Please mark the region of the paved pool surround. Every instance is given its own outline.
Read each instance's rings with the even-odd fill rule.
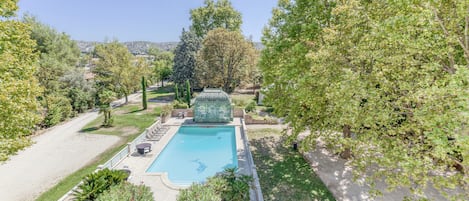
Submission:
[[[185,186],[175,185],[168,178],[167,173],[151,173],[146,171],[157,157],[163,150],[166,145],[176,133],[181,125],[185,123],[190,123],[187,125],[194,126],[200,125],[205,126],[234,126],[236,143],[236,149],[238,160],[238,169],[241,174],[250,174],[249,171],[246,159],[246,151],[241,134],[242,124],[240,118],[235,118],[231,123],[215,123],[193,124],[191,118],[180,119],[174,118],[170,118],[164,125],[171,127],[164,136],[158,141],[151,142],[152,144],[152,151],[143,155],[141,155],[135,152],[130,156],[122,160],[115,168],[116,169],[129,168],[132,172],[129,182],[136,184],[143,184],[150,187],[154,194],[155,200],[162,201],[175,201],[180,190],[186,188]]]

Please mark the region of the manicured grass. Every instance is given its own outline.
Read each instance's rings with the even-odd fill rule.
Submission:
[[[232,100],[232,101],[237,107],[244,108],[250,101],[254,101],[255,96],[254,95],[244,94],[231,94],[230,97]]]
[[[148,100],[160,98],[163,99],[174,99],[174,85],[166,85],[165,87],[159,88],[156,90],[147,92],[147,98]],[[181,92],[181,89],[179,89],[179,92]]]
[[[284,147],[283,139],[278,129],[250,129],[248,132],[253,158],[257,168],[263,195],[265,200],[300,200],[304,201],[313,200],[327,200],[331,201],[335,199],[317,175],[313,171],[308,163],[304,159],[300,153],[291,149],[291,147]]]
[[[82,132],[97,134],[121,135],[126,134],[126,135],[130,134],[125,132],[129,130],[129,128],[133,128],[137,133],[141,133],[146,128],[154,122],[161,112],[161,107],[156,107],[153,109],[142,110],[140,105],[133,105],[127,105],[114,109],[112,113],[113,119],[113,127],[109,128],[102,128],[101,125],[103,121],[103,115],[101,115],[97,118],[86,125],[82,130]],[[131,134],[136,134],[134,133],[129,133]]]

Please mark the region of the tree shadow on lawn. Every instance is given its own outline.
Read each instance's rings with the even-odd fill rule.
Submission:
[[[148,102],[165,103],[168,103],[173,101],[174,99],[174,95],[170,94],[171,95],[160,96],[153,98],[148,99]]]
[[[284,139],[277,137],[268,136],[257,139],[250,140],[251,147],[255,164],[256,164],[260,180],[263,195],[265,200],[300,200],[304,201],[311,200],[327,200],[331,201],[335,199],[320,179],[313,171],[307,161],[306,162],[300,153],[284,146]]]
[[[96,127],[95,125],[94,127],[90,127],[81,129],[79,132],[82,133],[86,133],[98,130],[102,127],[100,126]]]
[[[131,111],[130,111],[124,114],[131,114],[139,112],[146,111],[142,108],[138,109],[135,110]]]

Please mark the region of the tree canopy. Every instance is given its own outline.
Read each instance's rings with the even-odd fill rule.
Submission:
[[[132,54],[128,51],[127,47],[117,41],[96,45],[95,50],[96,55],[99,59],[93,71],[96,75],[95,80],[98,91],[106,90],[110,90],[120,96],[124,96],[127,104],[128,100],[127,97],[130,93],[139,88],[139,81],[142,75],[142,71],[145,66],[144,65],[137,65],[137,67],[132,65]],[[136,63],[140,64],[140,62]]]
[[[192,23],[191,29],[193,29],[197,36],[202,38],[211,30],[218,28],[222,28],[226,29],[230,31],[240,31],[242,20],[241,13],[234,9],[231,4],[230,0],[220,0],[216,1],[212,0],[204,0],[204,6],[194,9],[193,8],[190,12]]]
[[[36,124],[40,121],[39,110],[39,105],[36,97],[40,94],[41,90],[37,80],[34,76],[37,68],[37,62],[38,56],[35,52],[35,42],[30,37],[31,29],[27,24],[7,18],[13,15],[17,8],[16,1],[7,0],[0,3],[0,161],[6,160],[9,155],[28,145],[31,142],[23,137],[31,134],[34,129]]]
[[[162,51],[158,49],[151,49],[149,54],[153,56],[154,56],[153,67],[153,75],[157,80],[161,81],[162,86],[164,86],[164,80],[170,79],[173,71],[174,53],[170,51]]]
[[[201,39],[197,37],[197,35],[192,31],[185,31],[183,28],[182,33],[180,40],[174,52],[174,60],[172,78],[174,82],[180,84],[181,86],[184,84],[185,80],[189,80],[192,85],[194,85],[195,81],[194,75],[196,63],[196,55],[201,46]]]
[[[227,29],[219,28],[208,32],[208,33],[203,42],[203,46],[198,53],[197,59],[196,72],[197,82],[199,88],[208,87],[218,87],[223,88],[224,91],[230,93],[240,84],[242,80],[246,78],[246,69],[249,69],[248,65],[253,65],[249,58],[254,57],[256,51],[253,46],[253,44],[245,39],[239,32],[225,30]]]
[[[40,22],[34,16],[25,15],[22,20],[32,27],[31,36],[32,39],[36,41],[36,51],[40,54],[39,63],[39,67],[35,74],[39,82],[44,89],[43,93],[39,98],[44,109],[44,116],[42,126],[48,127],[56,124],[74,115],[73,111],[82,112],[89,107],[86,104],[81,107],[73,107],[71,106],[83,101],[87,102],[91,97],[90,91],[83,91],[80,86],[71,86],[72,83],[67,83],[62,79],[66,76],[70,77],[74,73],[79,59],[80,53],[79,49],[75,41],[71,40],[69,36],[64,33],[60,33],[51,27]],[[88,100],[77,100],[74,98],[88,98]],[[84,96],[75,96],[79,93]]]
[[[330,1],[282,0],[274,11],[269,26],[265,31],[263,41],[265,48],[262,53],[261,67],[264,74],[267,102],[273,105],[277,114],[285,117],[293,129],[292,141],[302,131],[309,130],[311,134],[303,142],[306,147],[314,147],[318,138],[349,158],[357,177],[365,176],[365,172],[372,173],[367,179],[373,185],[376,180],[384,179],[391,189],[400,186],[408,186],[417,196],[430,182],[438,188],[459,186],[468,192],[469,146],[469,137],[466,132],[468,121],[469,74],[465,52],[469,39],[464,36],[469,27],[469,23],[461,23],[469,16],[467,3],[455,1],[437,3],[421,1],[365,1],[357,0],[340,2]],[[446,176],[440,173],[456,170],[460,172]],[[451,8],[456,8],[457,15],[450,12]],[[450,16],[444,18],[439,15]]]

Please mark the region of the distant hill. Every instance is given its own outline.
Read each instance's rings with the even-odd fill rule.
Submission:
[[[133,41],[129,42],[123,42],[124,45],[126,45],[130,52],[135,55],[143,55],[147,54],[149,49],[152,48],[157,48],[164,51],[171,51],[175,49],[178,43],[179,42],[159,42],[139,41]],[[100,44],[104,42],[82,41],[76,41],[81,52],[83,53],[87,53],[91,52],[96,44]],[[264,46],[259,42],[254,42],[254,44],[255,48],[260,50],[264,48]]]
[[[178,42],[162,42],[156,43],[158,42],[138,41],[132,41],[130,42],[123,42],[124,45],[126,45],[130,52],[135,55],[142,55],[147,54],[149,49],[152,48],[157,48],[164,51],[170,51],[177,47]],[[81,52],[84,53],[88,53],[92,51],[93,51],[95,45],[103,43],[104,42],[84,41],[76,41]]]

